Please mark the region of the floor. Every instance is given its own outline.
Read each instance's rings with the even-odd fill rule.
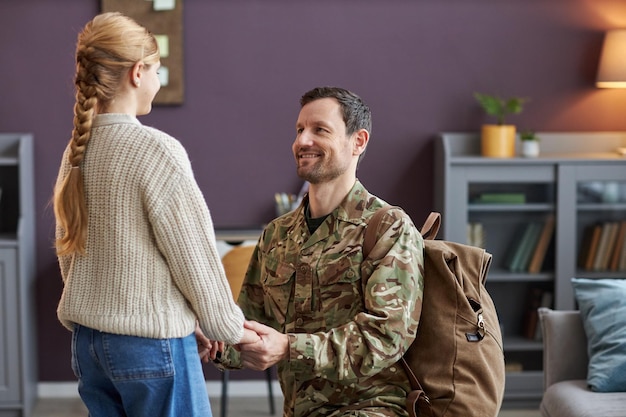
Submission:
[[[87,411],[79,399],[69,398],[60,399],[46,398],[39,400],[36,406],[32,417],[87,417]],[[239,397],[230,399],[228,406],[229,410],[228,417],[241,417],[270,416],[267,397]],[[504,410],[500,412],[499,417],[540,417],[539,411],[535,410]],[[220,411],[219,398],[212,401],[213,416],[220,417]],[[276,406],[280,411],[280,399],[277,399]]]

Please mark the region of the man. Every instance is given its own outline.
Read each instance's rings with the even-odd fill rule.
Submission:
[[[238,346],[239,353],[230,348],[221,360],[224,366],[263,370],[277,363],[280,383],[285,397],[284,416],[334,415],[406,416],[405,400],[410,384],[401,366],[396,363],[414,340],[420,314],[423,289],[423,241],[410,219],[402,210],[391,210],[385,216],[377,232],[378,240],[367,260],[363,260],[362,245],[368,220],[385,202],[368,193],[356,177],[357,165],[370,139],[371,121],[370,110],[357,95],[340,88],[325,87],[311,90],[300,99],[302,107],[296,125],[296,137],[292,147],[299,176],[310,183],[309,191],[299,208],[274,220],[265,228],[253,255],[238,302],[248,319],[247,327],[257,332],[262,340],[256,343]]]

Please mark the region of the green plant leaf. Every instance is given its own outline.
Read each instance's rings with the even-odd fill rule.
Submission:
[[[497,117],[498,124],[504,124],[505,116],[509,114],[517,114],[521,113],[523,109],[523,105],[528,99],[517,97],[513,97],[505,100],[497,96],[479,93],[474,93],[474,97],[479,103],[483,109],[488,115]]]
[[[539,138],[534,131],[530,130],[524,130],[520,132],[520,140],[525,141],[539,141]]]
[[[512,114],[518,114],[522,112],[523,108],[523,104],[525,100],[520,98],[510,98],[506,103],[506,112]]]

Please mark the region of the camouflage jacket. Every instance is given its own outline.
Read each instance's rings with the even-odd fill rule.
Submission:
[[[385,215],[377,233],[378,239],[367,260],[363,260],[362,245],[368,220],[385,202],[371,195],[358,181],[340,205],[332,212],[312,235],[308,231],[304,213],[307,201],[294,211],[276,219],[265,228],[253,255],[238,302],[247,318],[266,324],[288,335],[290,343],[289,359],[278,364],[279,381],[285,397],[284,415],[297,417],[351,413],[355,415],[406,416],[405,399],[410,386],[406,374],[397,362],[415,338],[420,313],[423,290],[423,240],[408,215],[401,210],[391,210]],[[223,358],[237,368],[237,354],[232,348]]]

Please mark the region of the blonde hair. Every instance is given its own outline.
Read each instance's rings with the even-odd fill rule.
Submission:
[[[96,114],[104,112],[115,97],[125,78],[136,63],[141,62],[149,66],[159,61],[159,51],[155,37],[145,28],[132,19],[117,12],[99,14],[88,22],[78,37],[76,52],[76,73],[75,77],[76,95],[72,136],[69,143],[68,161],[71,168],[59,186],[55,187],[53,200],[55,217],[63,235],[56,239],[56,250],[58,255],[67,255],[77,253],[84,254],[87,235],[87,210],[81,165],[90,136],[93,120]]]

